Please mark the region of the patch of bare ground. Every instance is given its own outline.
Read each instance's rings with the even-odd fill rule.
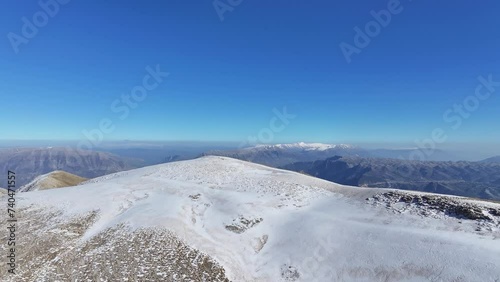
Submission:
[[[187,246],[172,233],[166,230],[150,228],[131,231],[123,226],[119,226],[109,229],[92,238],[77,250],[73,256],[63,259],[67,263],[79,266],[74,268],[69,272],[62,269],[61,273],[67,273],[65,279],[69,278],[87,281],[191,281],[229,281],[225,275],[225,270],[216,262],[207,255]]]
[[[229,281],[226,277],[225,270],[212,258],[186,245],[170,231],[163,229],[150,228],[132,230],[122,224],[106,230],[87,240],[81,240],[85,232],[94,223],[98,216],[98,212],[94,212],[78,217],[69,218],[62,216],[62,212],[36,209],[26,209],[20,212],[18,234],[18,246],[16,250],[18,258],[18,274],[14,276],[6,272],[6,267],[0,268],[0,277],[6,277],[5,281],[215,281]],[[2,253],[6,252],[6,245],[2,244]]]
[[[15,248],[16,258],[16,275],[8,274],[6,267],[0,268],[0,277],[6,277],[5,281],[51,281],[45,279],[45,274],[56,271],[55,266],[61,255],[72,252],[77,241],[97,218],[97,212],[92,212],[84,215],[67,218],[61,216],[63,212],[36,208],[24,208],[17,211],[18,219],[16,233],[16,244]],[[1,252],[6,254],[8,245],[2,243],[1,248]],[[4,235],[1,241],[6,242],[6,235]]]
[[[45,190],[61,188],[75,186],[89,179],[87,179],[64,171],[53,171],[45,176],[44,178],[40,179],[36,179],[19,190],[21,192],[26,192],[40,190]]]

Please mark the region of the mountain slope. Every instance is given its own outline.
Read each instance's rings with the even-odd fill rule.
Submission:
[[[18,277],[7,276],[4,268],[0,268],[0,276],[9,281],[101,280],[110,281],[139,280],[162,281],[459,281],[493,281],[500,278],[500,225],[500,205],[461,198],[385,189],[359,188],[344,186],[296,173],[222,157],[205,157],[199,159],[159,165],[117,173],[89,180],[76,187],[18,194],[19,212],[19,262]]]
[[[481,162],[490,163],[500,163],[500,156],[494,156],[496,157],[492,157],[481,161]]]
[[[91,178],[129,169],[134,167],[128,159],[107,153],[94,151],[77,150],[68,148],[56,147],[50,148],[26,148],[0,149],[0,169],[3,173],[0,174],[0,183],[6,183],[7,169],[16,172],[16,187],[18,188],[26,184],[31,181],[36,177],[56,170],[61,170],[87,178]]]
[[[285,166],[282,168],[301,172],[327,180],[347,185],[374,187],[384,187],[456,195],[489,199],[500,200],[500,164],[473,162],[459,162],[409,161],[394,159],[379,159],[352,157],[337,157],[311,162],[301,162]]]
[[[40,176],[36,178],[31,182],[17,190],[20,192],[27,192],[32,191],[45,190],[57,188],[62,188],[71,186],[75,186],[87,180],[87,178],[83,178],[79,176],[63,171],[53,171],[53,172],[46,174]]]

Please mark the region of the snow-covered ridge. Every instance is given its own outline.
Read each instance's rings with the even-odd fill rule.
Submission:
[[[419,197],[409,196],[417,193],[401,191],[396,194],[387,194],[395,190],[343,186],[301,174],[223,157],[210,156],[194,160],[164,164],[132,170],[107,177],[97,178],[75,187],[19,194],[20,224],[25,224],[17,236],[26,240],[22,245],[26,253],[24,264],[16,281],[94,280],[209,281],[334,281],[492,281],[500,277],[500,254],[498,212],[500,205],[455,197],[453,201],[466,215],[470,205],[474,215],[483,210],[489,212],[485,217],[463,218],[444,212],[425,205],[430,203],[441,208],[449,197],[438,195],[415,204],[412,200],[430,194],[418,193]],[[426,215],[425,210],[437,211],[430,216]],[[4,277],[5,268],[0,268],[0,277]]]
[[[312,150],[323,151],[331,149],[352,149],[357,147],[347,144],[331,144],[317,143],[313,143],[297,142],[299,143],[281,144],[259,144],[254,147],[250,147],[246,149],[251,149],[255,148],[260,149],[297,149]]]

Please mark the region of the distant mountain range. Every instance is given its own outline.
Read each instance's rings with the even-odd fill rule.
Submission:
[[[310,143],[298,142],[300,143],[268,145],[259,145],[251,147],[233,150],[217,150],[205,152],[202,156],[212,155],[229,157],[275,167],[278,167],[297,162],[305,162],[325,159],[336,156],[353,156],[379,158],[396,158],[409,160],[412,153],[419,149],[417,148],[395,149],[367,149],[352,145],[344,144],[334,144]],[[454,157],[448,153],[441,150],[434,150],[432,155],[428,156],[425,160],[450,160]]]
[[[61,170],[88,178],[92,178],[137,167],[136,160],[117,156],[109,153],[92,151],[76,150],[68,148],[57,147],[48,147],[44,148],[22,148],[0,149],[0,184],[5,187],[7,183],[7,169],[16,172],[16,187],[19,188],[31,181],[36,177],[57,170]]]
[[[484,160],[482,160],[482,162],[489,163],[500,163],[500,156],[495,156]]]
[[[177,143],[173,144],[169,143],[165,144],[157,144],[141,143],[137,144],[133,143],[129,144],[117,144],[114,146],[106,146],[95,148],[98,151],[108,152],[119,156],[138,160],[135,164],[138,166],[145,166],[176,161],[194,159],[200,156],[204,152],[215,150],[226,150],[234,148],[237,145],[219,144],[191,143],[187,142],[185,143]]]
[[[303,161],[312,161],[322,159],[338,155],[351,155],[355,156],[365,154],[365,150],[355,146],[342,144],[338,145],[315,143],[307,143],[299,142],[301,143],[269,145],[260,145],[252,147],[234,150],[224,150],[210,151],[203,154],[203,156],[213,155],[229,157],[275,167],[286,165],[292,163]]]
[[[500,200],[500,163],[476,162],[446,162],[424,161],[409,161],[394,159],[347,157],[336,156],[328,159],[309,162],[299,162],[283,166],[286,169],[304,173],[327,180],[341,184],[356,186],[396,188],[406,190],[412,190],[455,195]]]
[[[202,156],[211,155],[224,156],[275,167],[282,167],[296,171],[302,171],[315,176],[344,184],[377,187],[386,187],[442,193],[492,199],[498,199],[500,180],[495,177],[498,172],[495,165],[500,157],[495,157],[479,162],[424,162],[419,165],[417,171],[404,177],[397,172],[413,163],[406,159],[418,148],[388,149],[366,149],[356,146],[344,144],[300,143],[263,145],[240,149],[226,150],[208,150]],[[7,169],[15,171],[17,176],[17,189],[39,176],[57,170],[61,170],[87,178],[91,178],[152,164],[165,163],[196,158],[204,148],[172,147],[165,147],[161,147],[108,149],[120,155],[107,152],[81,151],[60,147],[0,149],[0,169],[4,170],[0,175],[0,185],[7,186]],[[433,157],[446,159],[447,153],[436,149]],[[423,173],[428,170],[439,171],[440,178],[431,177]],[[321,162],[332,157],[328,162],[328,169],[322,167]],[[329,170],[335,162],[335,171]],[[400,159],[387,159],[392,157]]]

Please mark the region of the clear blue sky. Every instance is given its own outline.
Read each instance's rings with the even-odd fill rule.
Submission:
[[[259,133],[274,116],[273,109],[287,107],[289,112],[297,115],[284,130],[275,134],[273,142],[315,141],[320,142],[411,142],[415,139],[429,138],[434,127],[443,127],[451,142],[500,142],[500,87],[454,130],[457,121],[447,122],[442,118],[445,111],[474,93],[480,74],[500,82],[500,2],[491,0],[478,3],[470,1],[400,1],[400,13],[393,14],[390,23],[347,63],[339,45],[342,41],[354,46],[355,26],[363,28],[373,17],[369,11],[385,9],[390,1],[244,1],[220,18],[211,1],[109,0],[104,1],[74,0],[59,7],[59,11],[25,44],[19,44],[17,55],[11,43],[10,31],[22,37],[23,16],[33,23],[33,16],[42,9],[36,0],[5,1],[0,12],[0,57],[1,139],[83,139],[82,130],[96,129],[103,118],[109,118],[115,127],[114,131],[105,135],[106,140],[136,139],[143,140],[207,140],[238,141]],[[112,102],[142,83],[147,65],[171,73],[123,120],[111,108]]]

